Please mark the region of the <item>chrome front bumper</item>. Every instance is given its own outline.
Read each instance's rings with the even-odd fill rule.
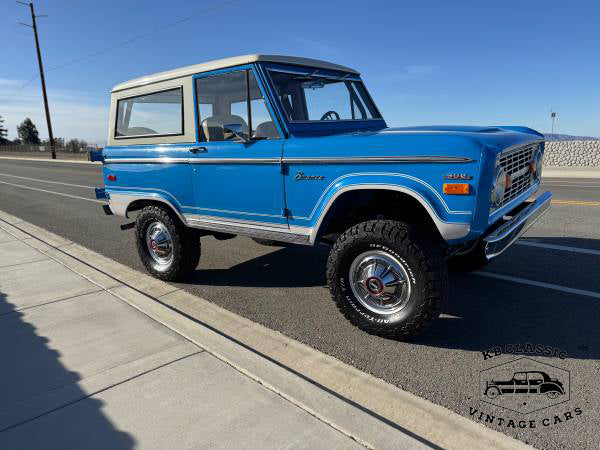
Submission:
[[[532,202],[525,203],[510,219],[503,223],[486,235],[483,239],[486,244],[485,249],[486,258],[491,259],[499,255],[503,252],[519,238],[531,226],[547,211],[551,204],[552,192],[545,192]]]

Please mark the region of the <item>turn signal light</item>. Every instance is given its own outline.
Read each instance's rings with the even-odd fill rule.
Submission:
[[[443,193],[449,195],[468,195],[470,192],[470,185],[467,183],[443,183]]]
[[[110,174],[107,177],[108,181],[116,181],[116,175]]]

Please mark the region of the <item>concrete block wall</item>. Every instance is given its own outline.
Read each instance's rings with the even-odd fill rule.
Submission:
[[[600,140],[575,140],[571,141],[550,141],[545,144],[544,166],[563,166],[586,167],[600,167]]]

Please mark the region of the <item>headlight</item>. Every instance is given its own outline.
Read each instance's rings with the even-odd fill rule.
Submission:
[[[534,152],[532,156],[531,165],[531,171],[533,175],[534,180],[537,181],[541,179],[542,168],[543,160],[543,154],[539,146]]]
[[[500,165],[496,167],[494,182],[492,187],[491,196],[491,204],[496,207],[501,205],[504,195],[506,189],[506,185],[507,179],[506,174],[504,170]]]

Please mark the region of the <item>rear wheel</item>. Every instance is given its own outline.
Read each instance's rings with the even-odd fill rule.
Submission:
[[[186,227],[166,208],[152,205],[142,209],[136,220],[136,244],[142,262],[149,273],[155,277],[167,281],[173,281],[181,279],[188,275],[197,267],[200,256],[200,241],[198,233],[194,230]]]
[[[490,262],[485,255],[485,242],[482,240],[477,240],[462,250],[452,255],[447,261],[448,270],[454,272],[469,272],[481,269]]]
[[[495,387],[490,387],[486,389],[485,395],[488,397],[492,399],[496,398],[500,395],[500,391],[499,388]]]
[[[412,225],[388,220],[377,220],[357,224],[342,234],[334,244],[328,260],[327,279],[332,296],[340,311],[355,325],[372,334],[401,339],[421,333],[437,318],[447,297],[448,289],[447,270],[441,254],[427,237],[418,232]]]

